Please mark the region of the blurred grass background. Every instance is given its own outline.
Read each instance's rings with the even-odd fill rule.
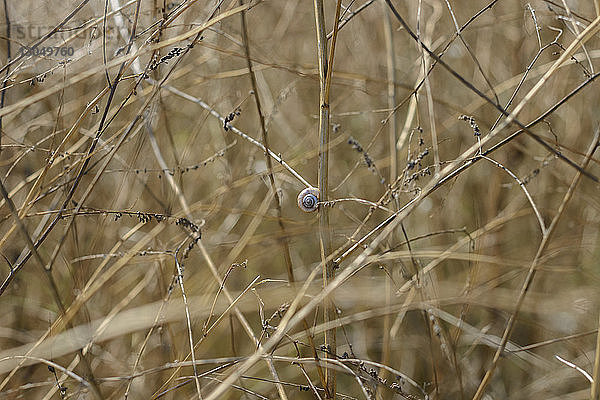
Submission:
[[[0,399],[96,398],[170,399],[207,397],[273,334],[295,298],[301,308],[322,291],[321,273],[306,282],[321,263],[318,213],[302,213],[295,198],[306,185],[273,159],[273,175],[281,205],[281,219],[272,192],[248,67],[238,1],[42,1],[4,2],[0,28],[3,87],[1,116],[1,179],[16,210],[3,198],[0,210],[1,293],[0,338]],[[600,53],[598,36],[588,38],[525,104],[516,119],[525,125],[560,104],[529,130],[550,145],[548,149],[523,133],[446,181],[443,171],[460,157],[479,157],[468,149],[479,141],[473,126],[480,130],[484,151],[520,129],[514,122],[490,135],[501,113],[437,63],[407,33],[383,1],[344,1],[333,64],[329,177],[329,215],[335,258],[359,240],[358,248],[340,260],[337,271],[355,270],[332,294],[337,313],[337,365],[337,398],[411,399],[416,398],[466,399],[474,397],[511,317],[516,321],[483,398],[590,398],[590,383],[583,374],[555,357],[559,356],[593,375],[597,327],[600,242],[599,159],[596,151],[600,97],[596,75]],[[430,49],[481,92],[510,112],[597,16],[593,1],[431,1],[393,2],[396,9]],[[313,2],[290,0],[247,3],[248,46],[271,150],[311,185],[318,186],[319,76]],[[268,355],[239,378],[220,398],[326,398],[313,354],[325,359],[322,304],[307,310],[313,346],[302,323],[291,327]],[[377,235],[365,236],[415,197],[419,202],[363,262],[358,257]],[[556,154],[586,168],[568,202],[562,202],[578,171]],[[333,31],[336,1],[324,2],[327,31]],[[289,284],[283,243],[287,243],[296,283]],[[547,229],[558,214],[559,222],[543,235],[525,188]],[[536,272],[519,307],[518,298],[532,265]],[[190,335],[195,345],[197,386],[190,360]],[[229,121],[227,125],[199,105],[200,100]],[[33,257],[21,226],[38,248]],[[433,193],[422,190],[440,179],[442,183]],[[58,54],[40,54],[44,47],[58,48]],[[584,87],[565,101],[560,100],[580,85]],[[423,72],[435,63],[423,86]],[[61,48],[72,49],[72,55],[61,56]],[[32,46],[61,23],[41,44]],[[455,30],[468,22],[458,38]]]

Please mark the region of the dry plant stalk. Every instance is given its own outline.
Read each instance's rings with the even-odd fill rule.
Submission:
[[[331,81],[333,74],[333,63],[341,6],[341,0],[337,1],[335,17],[333,21],[334,27],[328,54],[327,37],[323,0],[314,0],[314,11],[317,36],[317,49],[319,69],[320,94],[319,101],[319,152],[318,175],[318,187],[322,201],[327,201],[329,197],[329,163],[330,129],[330,95]],[[335,276],[335,266],[332,260],[328,260],[333,251],[332,244],[329,211],[328,207],[319,207],[319,235],[321,259],[323,271],[323,287],[327,286]],[[325,332],[325,348],[327,353],[326,357],[335,359],[337,348],[336,330],[335,326]],[[327,398],[336,398],[336,374],[334,368],[328,367],[325,374]],[[338,316],[332,298],[326,298],[323,305],[324,311],[324,323],[334,322]]]

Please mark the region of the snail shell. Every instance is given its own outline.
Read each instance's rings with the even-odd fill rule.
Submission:
[[[298,196],[298,205],[301,210],[305,212],[312,212],[317,210],[318,206],[319,199],[320,193],[319,189],[314,187],[308,187],[301,191]]]

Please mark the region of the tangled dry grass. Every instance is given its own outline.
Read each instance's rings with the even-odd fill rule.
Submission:
[[[2,88],[0,100],[0,255],[0,399],[255,399],[503,399],[599,399],[600,189],[598,59],[600,55],[600,4],[599,0],[465,1],[447,0],[245,1],[185,0],[173,2],[132,0],[4,1],[0,49]],[[316,212],[304,213],[297,206],[297,194],[308,187],[321,194]]]

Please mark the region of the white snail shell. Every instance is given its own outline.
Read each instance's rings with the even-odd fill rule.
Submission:
[[[298,196],[298,206],[302,211],[307,212],[312,212],[317,210],[319,201],[320,193],[319,189],[314,187],[308,187],[301,191]]]

